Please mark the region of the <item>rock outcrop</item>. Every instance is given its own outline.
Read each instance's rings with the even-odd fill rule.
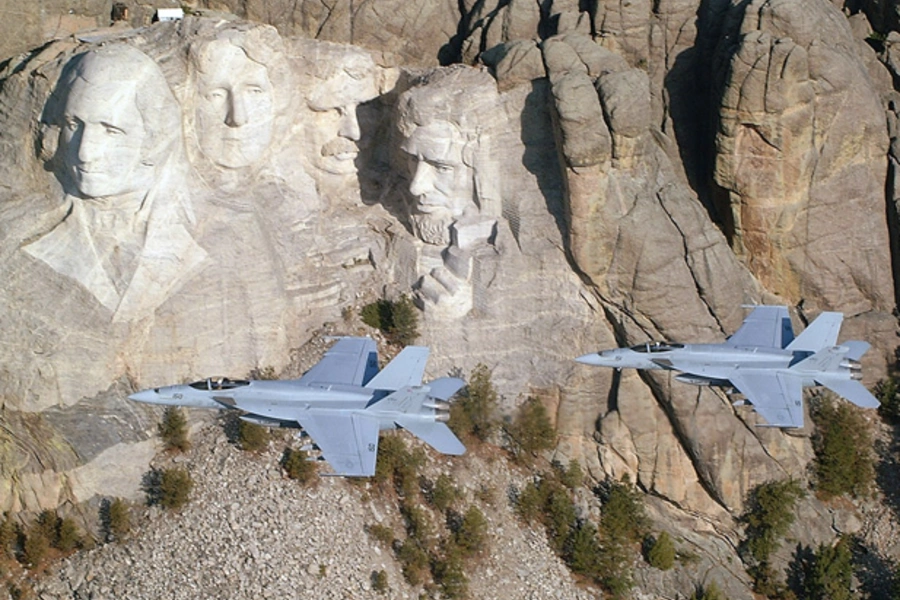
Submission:
[[[847,312],[846,336],[871,340],[866,383],[874,383],[894,354],[897,244],[897,97],[888,72],[863,42],[864,16],[848,19],[825,0],[733,4],[604,2],[585,12],[574,2],[515,2],[463,5],[413,2],[393,11],[371,2],[352,12],[346,4],[240,2],[241,16],[279,22],[279,29],[220,15],[130,29],[119,25],[59,39],[6,62],[0,75],[0,330],[0,509],[35,510],[112,494],[135,498],[152,452],[155,413],[125,401],[129,389],[222,374],[242,377],[256,368],[296,373],[290,358],[328,322],[330,333],[359,333],[354,311],[380,296],[412,295],[419,307],[421,343],[432,347],[431,375],[488,364],[507,413],[532,394],[551,407],[560,435],[556,458],[578,458],[595,479],[629,477],[654,497],[656,515],[679,524],[672,532],[709,531],[703,561],[736,540],[735,521],[749,489],[765,480],[807,477],[811,432],[756,428],[759,418],[718,391],[675,383],[669,376],[595,371],[572,362],[579,353],[650,339],[719,341],[739,327],[745,303],[786,303],[799,327],[825,309]],[[728,589],[741,594],[746,582],[733,572]],[[892,65],[890,36],[880,59]]]

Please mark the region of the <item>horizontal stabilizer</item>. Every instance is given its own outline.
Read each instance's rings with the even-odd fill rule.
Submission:
[[[460,390],[465,385],[464,381],[458,378],[445,377],[434,380],[428,383],[430,390],[428,396],[442,400],[448,400]]]
[[[821,384],[857,406],[864,408],[878,408],[880,403],[859,381],[853,380],[840,379],[818,378],[817,381]]]
[[[839,312],[823,312],[787,346],[787,350],[817,352],[824,348],[835,346],[840,330],[843,318],[843,314]]]
[[[858,341],[854,340],[845,342],[841,344],[849,349],[847,356],[849,358],[858,361],[869,349],[871,347],[869,343],[864,341]]]
[[[422,378],[430,351],[427,347],[407,346],[383,369],[365,384],[365,388],[383,390],[398,390],[406,386],[421,386]]]
[[[451,455],[463,455],[466,450],[465,446],[445,424],[440,422],[430,422],[419,419],[411,418],[395,420],[396,424],[418,437],[440,453]]]

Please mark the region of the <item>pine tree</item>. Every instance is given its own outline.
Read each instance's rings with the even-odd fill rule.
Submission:
[[[854,596],[851,588],[853,574],[852,555],[849,538],[843,537],[834,545],[820,545],[813,558],[811,573],[807,574],[806,583],[807,599],[812,600],[850,600]]]
[[[662,570],[670,570],[674,565],[676,553],[674,544],[668,532],[662,531],[651,547],[647,556],[649,564],[653,567]]]
[[[823,398],[813,414],[817,427],[817,432],[813,439],[813,445],[816,457],[814,469],[816,482],[816,489],[826,498],[848,494],[858,496],[866,494],[874,481],[874,458],[871,450],[872,444],[868,423],[857,409],[848,403],[841,401],[836,402],[828,398]]]
[[[188,438],[187,421],[181,409],[175,406],[170,406],[165,409],[162,422],[158,426],[160,436],[163,441],[166,450],[182,452],[187,450],[190,445]]]
[[[532,455],[544,450],[552,448],[556,440],[556,432],[552,425],[544,405],[536,398],[530,397],[520,408],[509,430],[510,435],[518,448],[517,456],[522,457]]]

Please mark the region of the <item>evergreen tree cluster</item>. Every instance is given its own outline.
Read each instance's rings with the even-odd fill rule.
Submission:
[[[777,596],[783,592],[783,587],[776,577],[770,562],[771,555],[780,547],[783,539],[796,517],[795,508],[797,500],[803,496],[804,492],[797,482],[793,480],[767,482],[759,485],[751,491],[741,520],[745,526],[745,536],[739,548],[745,562],[749,564],[749,572],[754,581],[755,591],[768,596]]]
[[[404,294],[396,301],[382,299],[364,306],[361,311],[360,318],[366,324],[383,332],[391,343],[403,346],[413,344],[419,336],[418,327],[418,312],[412,300]]]
[[[812,414],[817,427],[813,440],[815,455],[814,469],[816,490],[825,499],[843,495],[861,496],[868,493],[874,481],[875,475],[871,436],[868,423],[858,409],[846,401],[835,401],[829,397],[823,397]]]
[[[468,441],[474,439],[485,443],[493,432],[496,426],[498,395],[492,384],[490,368],[480,362],[471,372],[466,387],[459,393],[458,397],[451,406],[449,426],[456,434]]]
[[[542,402],[534,397],[530,397],[520,407],[513,421],[508,428],[508,433],[513,443],[513,455],[520,460],[535,456],[540,452],[554,447],[556,440],[556,431],[552,424],[546,409]]]
[[[649,527],[640,493],[627,479],[622,482],[607,482],[598,488],[597,492],[602,502],[600,523],[596,525],[588,519],[580,518],[572,497],[572,491],[563,481],[563,477],[575,470],[569,469],[558,469],[535,480],[519,492],[516,498],[516,508],[520,517],[528,523],[539,523],[543,525],[552,546],[573,572],[597,582],[614,597],[624,597],[633,585],[631,573],[637,550]]]
[[[309,459],[308,453],[302,450],[297,450],[290,448],[286,448],[281,459],[281,465],[287,474],[289,478],[293,479],[304,485],[312,484],[318,481],[318,467],[315,461]]]
[[[442,474],[433,482],[418,473],[426,458],[421,449],[409,450],[403,437],[396,435],[384,435],[379,446],[375,480],[384,494],[397,494],[404,525],[403,539],[395,537],[391,529],[383,525],[373,525],[366,528],[373,538],[392,547],[407,583],[423,587],[432,594],[438,591],[443,598],[464,598],[468,596],[468,579],[466,572],[483,553],[488,544],[488,520],[477,506],[469,505],[462,514],[455,509],[464,502],[464,496],[449,474]]]

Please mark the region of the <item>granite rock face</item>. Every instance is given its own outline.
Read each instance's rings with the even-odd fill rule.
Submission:
[[[825,309],[847,312],[845,336],[871,340],[866,384],[878,379],[895,345],[893,254],[896,250],[897,99],[888,75],[851,22],[824,0],[799,3],[601,2],[589,13],[570,1],[405,5],[392,11],[370,2],[352,14],[348,5],[301,3],[280,28],[229,18],[194,17],[132,30],[117,26],[58,40],[7,62],[0,76],[0,317],[0,509],[33,510],[114,494],[134,498],[154,447],[155,411],[125,401],[128,390],[216,375],[243,376],[258,368],[295,373],[291,359],[327,322],[331,334],[359,334],[355,311],[380,296],[412,295],[419,309],[421,344],[431,346],[430,376],[488,364],[507,413],[532,394],[550,407],[560,435],[555,458],[579,458],[595,479],[628,476],[655,497],[654,515],[697,543],[703,564],[718,564],[734,597],[747,595],[746,582],[723,566],[734,552],[735,521],[750,487],[770,479],[805,478],[811,451],[809,432],[756,428],[759,418],[718,391],[677,383],[668,376],[593,370],[571,360],[588,351],[654,339],[720,341],[740,325],[746,303],[789,303],[798,327]],[[289,3],[240,3],[246,17],[278,21]]]

